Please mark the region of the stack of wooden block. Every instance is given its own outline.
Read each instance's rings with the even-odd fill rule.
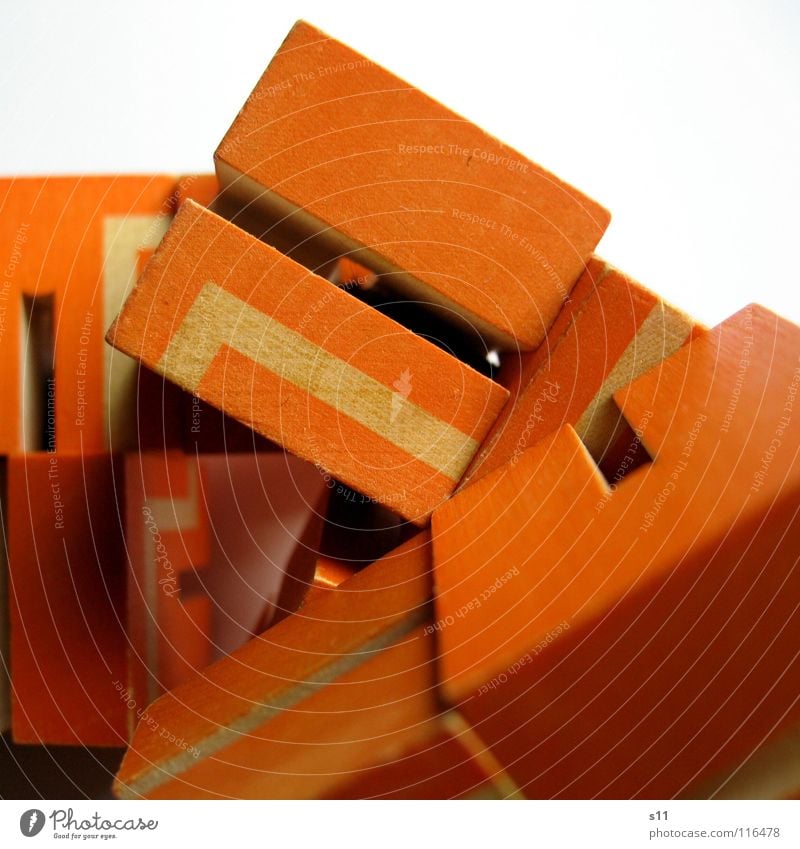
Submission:
[[[11,673],[10,724],[15,742],[128,746],[114,788],[121,797],[554,798],[794,795],[799,791],[800,637],[800,425],[793,411],[800,380],[800,329],[754,305],[709,331],[594,254],[610,216],[599,204],[362,56],[301,21],[288,36],[215,152],[216,176],[5,180],[0,201],[0,227],[9,249],[0,350],[10,381],[2,430]]]

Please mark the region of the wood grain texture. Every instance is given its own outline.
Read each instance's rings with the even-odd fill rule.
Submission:
[[[436,609],[443,691],[458,705],[528,797],[669,798],[735,764],[800,719],[795,686],[800,670],[797,651],[799,571],[800,420],[795,413],[800,378],[800,330],[762,308],[750,307],[692,342],[613,396],[654,460],[609,489],[572,427],[566,426],[456,496],[433,515]]]
[[[612,398],[615,392],[674,353],[699,327],[693,320],[603,260],[593,257],[541,347],[534,352],[505,355],[498,379],[512,394],[459,486],[463,488],[516,457],[564,424],[573,425],[594,459],[613,471],[623,463],[634,436]]]
[[[121,746],[127,742],[126,705],[119,693],[127,680],[124,543],[113,483],[123,470],[113,466],[110,455],[61,455],[40,453],[14,456],[8,459],[8,524],[12,681],[12,733],[15,742],[97,746]]]
[[[324,244],[333,257],[346,254],[380,274],[404,294],[466,317],[492,342],[507,348],[533,349],[540,343],[609,222],[609,215],[602,207],[512,149],[348,47],[301,20],[292,29],[215,153],[216,170],[226,194],[241,205],[260,209],[267,220],[297,227]]]
[[[331,474],[353,488],[419,524],[425,524],[432,509],[450,494],[508,396],[504,389],[212,213],[187,200],[107,337],[111,344]]]
[[[434,690],[433,641],[429,628],[430,568],[429,535],[423,533],[341,585],[338,590],[309,601],[305,607],[177,689],[160,698],[148,711],[151,721],[140,723],[117,778],[116,793],[122,797],[179,798],[233,797],[240,798],[302,798],[329,795],[355,775],[434,733],[440,712]]]

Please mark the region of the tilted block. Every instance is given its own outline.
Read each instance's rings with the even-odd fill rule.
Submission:
[[[324,245],[333,258],[345,254],[376,272],[404,295],[433,305],[474,325],[491,344],[510,349],[532,349],[540,343],[609,222],[609,215],[602,207],[501,142],[348,47],[301,21],[292,29],[215,153],[216,169],[225,195],[277,226],[291,226]]]
[[[366,769],[437,733],[439,710],[435,689],[433,639],[429,631],[430,563],[429,536],[424,532],[340,586],[337,590],[310,600],[300,613],[292,615],[149,707],[150,722],[141,722],[117,776],[115,791],[121,797],[176,798],[304,798],[331,795]]]
[[[800,330],[759,307],[751,307],[697,338],[613,396],[653,459],[609,488],[573,428],[566,426],[458,494],[434,514],[436,621],[443,692],[460,709],[528,797],[670,798],[736,764],[800,720],[795,686],[800,672],[796,635],[800,629],[797,502],[800,495],[800,423],[795,410],[800,382]]]
[[[540,348],[531,353],[510,353],[504,356],[498,380],[513,394],[460,484],[461,489],[517,457],[526,449],[565,424],[572,424],[595,460],[612,476],[626,472],[635,458],[634,435],[613,399],[613,393],[671,355],[699,330],[697,323],[601,259],[593,257]]]
[[[111,344],[303,458],[309,460],[348,485],[419,524],[425,524],[433,508],[451,493],[508,396],[504,389],[321,278],[198,205],[187,200],[108,335]]]

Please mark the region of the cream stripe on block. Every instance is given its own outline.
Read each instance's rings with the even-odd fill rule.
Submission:
[[[251,734],[285,710],[289,710],[322,688],[354,670],[411,633],[428,619],[428,610],[420,608],[346,654],[327,664],[305,680],[283,691],[270,701],[254,705],[250,710],[198,741],[192,741],[193,751],[184,751],[156,764],[129,783],[120,785],[117,792],[120,798],[134,798],[151,794],[159,787],[189,770],[199,762],[226,748],[243,736]]]
[[[632,380],[657,365],[677,351],[687,340],[694,325],[691,319],[679,311],[660,303],[647,315],[634,337],[575,426],[576,431],[593,456],[600,456],[610,441],[610,436],[621,423],[621,415],[612,397],[615,392],[630,384]]]
[[[454,481],[459,480],[478,447],[476,440],[406,399],[398,393],[210,281],[201,290],[157,365],[157,370],[189,391],[195,392],[221,348],[227,346],[357,422]]]
[[[155,215],[141,215],[107,216],[103,223],[103,314],[104,328],[108,326],[120,311],[138,276],[138,265],[141,252],[156,248],[167,231],[171,217],[165,214]],[[129,449],[137,444],[136,384],[138,368],[137,363],[123,356],[109,345],[103,349],[105,371],[104,416],[107,443],[110,451]]]

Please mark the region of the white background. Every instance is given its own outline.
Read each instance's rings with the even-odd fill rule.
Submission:
[[[0,173],[210,171],[214,149],[295,18],[304,17],[415,84],[602,202],[615,216],[598,252],[706,323],[713,324],[753,300],[800,321],[797,250],[800,227],[800,4],[794,0],[699,2],[479,2],[309,0],[246,2],[25,2],[1,0],[3,37],[0,71]]]

